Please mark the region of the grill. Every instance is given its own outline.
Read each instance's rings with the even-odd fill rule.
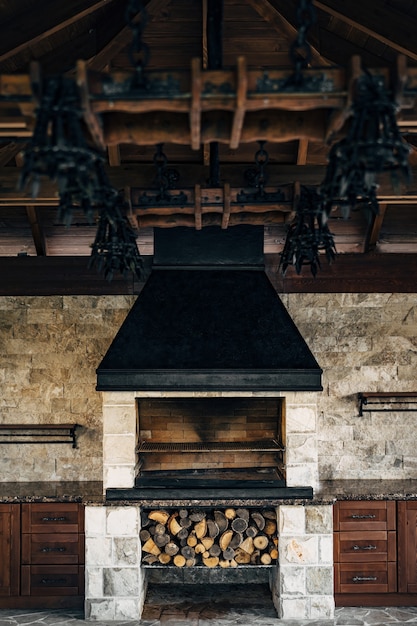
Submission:
[[[276,440],[259,440],[261,441],[215,442],[171,442],[167,443],[143,441],[139,444],[138,453],[154,453],[158,452],[165,453],[184,453],[213,452],[254,452],[281,452],[285,450],[283,444]]]

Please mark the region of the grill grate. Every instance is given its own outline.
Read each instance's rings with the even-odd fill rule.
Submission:
[[[183,453],[202,452],[240,452],[244,451],[253,452],[267,452],[284,451],[285,449],[282,443],[273,439],[272,440],[225,442],[154,442],[147,440],[141,441],[137,450],[142,453],[169,452]]]

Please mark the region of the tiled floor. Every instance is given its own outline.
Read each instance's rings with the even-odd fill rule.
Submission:
[[[199,598],[195,597],[195,585],[192,595],[188,598],[183,594],[179,598],[173,585],[161,590],[163,586],[159,585],[157,590],[149,589],[142,619],[138,622],[106,622],[108,626],[136,625],[141,626],[334,626],[376,626],[413,624],[417,626],[417,607],[373,608],[337,608],[335,620],[282,620],[277,618],[268,589],[263,584],[253,589],[251,593],[240,596],[232,586],[216,586],[216,594],[201,586],[199,592]],[[0,626],[81,626],[86,624],[81,611],[71,610],[30,611],[26,610],[0,610]],[[87,623],[98,625],[106,623],[95,621]]]

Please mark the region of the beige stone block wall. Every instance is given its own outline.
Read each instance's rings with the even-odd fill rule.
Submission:
[[[417,391],[417,294],[281,294],[280,296],[323,369],[324,392],[317,394],[317,415],[306,402],[296,410],[288,409],[289,435],[305,461],[314,464],[310,443],[317,422],[318,471],[320,479],[341,478],[416,478],[417,472],[416,433],[417,413],[366,413],[359,418],[357,393],[367,391]],[[81,425],[78,448],[73,450],[70,445],[0,445],[0,474],[3,481],[101,480],[103,475],[102,446],[102,394],[96,391],[96,369],[135,299],[135,296],[55,296],[51,297],[0,297],[0,423],[53,423],[76,422]],[[114,435],[123,437],[123,427],[116,424]]]
[[[417,432],[417,412],[382,412],[364,413],[363,417],[359,417],[358,392],[384,392],[417,391],[417,294],[385,294],[293,294],[281,297],[323,370],[323,392],[318,395],[318,458],[320,479],[353,479],[357,478],[400,479],[417,477],[417,453],[415,443]]]
[[[102,395],[96,391],[96,369],[134,301],[134,296],[106,296],[96,297],[74,296],[55,296],[51,297],[0,297],[0,423],[44,424],[49,423],[78,423],[81,427],[77,432],[78,447],[74,450],[70,444],[0,444],[0,475],[2,481],[43,481],[102,480]]]

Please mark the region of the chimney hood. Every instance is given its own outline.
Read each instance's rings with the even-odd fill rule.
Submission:
[[[263,265],[263,227],[236,226],[225,231],[213,226],[197,232],[188,228],[155,229],[154,265],[151,274],[97,369],[97,391],[145,390],[166,391],[320,391],[322,371],[265,273]]]

